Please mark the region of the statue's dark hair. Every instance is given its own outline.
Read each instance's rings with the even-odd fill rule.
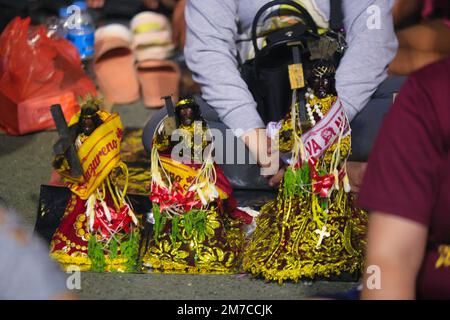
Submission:
[[[180,112],[181,110],[186,108],[190,108],[193,110],[194,114],[194,120],[202,120],[201,112],[199,106],[195,100],[192,96],[185,96],[179,100],[175,109],[176,116],[180,119]],[[182,101],[186,101],[186,103],[180,104],[180,102],[184,102]]]
[[[94,107],[86,107],[82,109],[80,113],[80,118],[78,124],[78,134],[82,133],[82,122],[86,119],[92,119],[95,125],[95,127],[99,127],[103,122],[97,112],[98,112],[99,109]]]
[[[335,76],[336,70],[337,68],[335,62],[331,60],[322,60],[322,59],[314,62],[311,72],[311,76],[316,76],[320,73],[325,76]]]

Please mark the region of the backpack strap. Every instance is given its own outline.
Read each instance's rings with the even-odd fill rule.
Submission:
[[[343,22],[344,20],[342,8],[342,0],[330,0],[330,17],[329,26],[331,30],[336,31],[342,31],[344,28],[344,24]]]

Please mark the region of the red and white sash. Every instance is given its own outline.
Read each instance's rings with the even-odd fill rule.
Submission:
[[[350,132],[350,125],[342,104],[339,98],[338,98],[324,118],[317,123],[311,130],[302,135],[302,140],[305,147],[306,155],[307,159],[310,159],[311,157],[318,158],[323,155],[326,150],[338,139],[342,132],[342,137],[347,136]]]

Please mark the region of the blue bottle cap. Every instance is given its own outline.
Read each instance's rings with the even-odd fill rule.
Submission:
[[[77,1],[73,3],[74,6],[78,6],[82,11],[87,10],[87,5],[85,1]]]
[[[63,7],[59,9],[59,17],[62,18],[66,18],[70,15],[69,14],[67,11],[67,7]]]

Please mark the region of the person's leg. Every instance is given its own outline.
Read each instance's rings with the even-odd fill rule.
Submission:
[[[352,154],[349,160],[357,162],[366,162],[369,157],[369,155],[382,123],[383,119],[393,102],[395,93],[398,93],[406,78],[399,76],[391,76],[384,81],[379,87],[367,105],[355,118],[351,123],[352,135]]]
[[[352,135],[352,152],[347,165],[347,170],[352,191],[357,193],[362,183],[367,165],[367,161],[371,150],[383,120],[385,114],[387,113],[392,102],[392,97],[375,98],[375,96],[351,123]]]
[[[147,154],[151,154],[152,143],[154,132],[155,132],[158,125],[163,119],[167,114],[167,112],[165,108],[161,108],[161,109],[151,115],[151,117],[146,124],[143,130],[142,141],[145,150],[146,150]]]
[[[221,121],[207,121],[211,130],[216,130],[216,133],[220,135],[219,139],[215,138],[216,143],[215,144],[214,155],[231,184],[234,189],[270,190],[273,189],[268,184],[268,180],[261,176],[261,168],[257,165],[255,160],[251,156],[247,148],[241,139],[237,138]],[[222,142],[218,142],[221,138]]]
[[[210,106],[198,95],[195,98],[200,108],[203,117],[211,129],[216,131],[221,137],[222,142],[219,142],[220,139],[216,139],[215,150],[215,159],[217,159],[224,173],[229,180],[234,189],[270,190],[274,188],[269,187],[267,179],[261,176],[260,172],[260,168],[253,159],[249,161],[251,156],[242,141],[233,135],[231,131],[220,121],[217,112]],[[142,140],[146,151],[150,154],[153,135],[158,125],[167,114],[166,110],[163,108],[153,115],[144,128]],[[245,160],[245,164],[241,164],[237,161],[238,157]],[[248,164],[249,162],[256,164]],[[233,153],[234,157],[230,154]]]
[[[352,133],[352,154],[347,165],[347,170],[353,192],[358,192],[364,176],[370,152],[380,129],[384,117],[388,111],[394,99],[394,95],[399,91],[406,77],[396,76],[387,79],[382,83],[367,105],[356,117],[351,123]]]
[[[351,123],[352,135],[352,153],[349,160],[359,162],[365,162],[368,158],[382,122],[385,115],[387,113],[392,102],[392,99],[384,98],[381,99],[377,98],[373,98],[366,106],[361,113],[360,112]]]

